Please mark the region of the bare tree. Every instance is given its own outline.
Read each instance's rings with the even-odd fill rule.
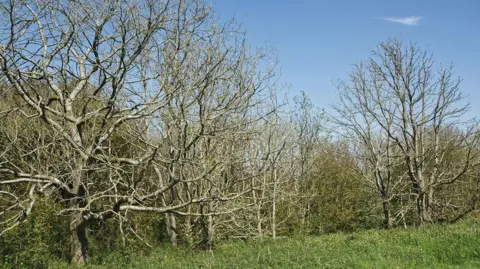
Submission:
[[[346,138],[351,150],[355,155],[358,162],[358,166],[364,179],[377,191],[382,201],[382,205],[384,217],[384,224],[386,228],[390,228],[393,224],[392,214],[390,202],[395,196],[394,188],[399,185],[403,178],[402,175],[395,174],[395,167],[399,166],[399,156],[398,151],[388,133],[392,131],[393,125],[394,113],[387,115],[384,120],[384,129],[377,123],[375,118],[369,113],[380,110],[380,106],[384,105],[388,107],[392,107],[392,101],[381,94],[375,99],[370,98],[371,92],[369,87],[361,88],[350,87],[345,84],[340,84],[339,96],[340,100],[338,104],[334,106],[334,110],[339,117],[331,116],[335,127],[340,135]],[[363,65],[356,65],[356,72],[363,72]],[[355,75],[354,73],[351,80],[356,80]]]
[[[294,156],[296,170],[294,173],[294,187],[298,200],[300,216],[302,225],[309,225],[307,220],[311,215],[311,204],[314,198],[317,194],[315,188],[315,182],[312,181],[312,173],[314,165],[318,165],[318,155],[325,149],[322,144],[327,136],[324,129],[325,117],[324,113],[316,108],[305,93],[301,91],[301,95],[294,97],[294,105],[292,113],[291,123],[295,133],[294,144],[292,155]]]
[[[2,206],[0,213],[13,215],[1,224],[4,231],[10,229],[26,218],[34,207],[36,195],[48,195],[57,190],[64,207],[58,212],[70,217],[72,264],[84,264],[87,260],[87,227],[89,223],[110,218],[126,219],[128,211],[167,213],[171,240],[175,242],[175,215],[185,213],[181,210],[189,205],[232,200],[250,190],[232,191],[231,187],[247,178],[230,178],[225,185],[217,185],[212,177],[219,176],[239,158],[223,158],[229,149],[229,141],[249,135],[247,126],[262,116],[251,117],[250,111],[262,101],[261,92],[271,73],[262,73],[257,66],[264,54],[250,55],[243,36],[231,22],[221,26],[215,22],[210,9],[201,1],[146,1],[1,1],[0,6],[0,69],[0,76],[7,90],[21,98],[2,114],[15,113],[27,121],[41,125],[51,142],[45,144],[34,143],[23,149],[25,159],[15,159],[10,151],[20,143],[12,137],[5,152],[0,152],[0,195],[7,197],[11,203]],[[224,155],[207,156],[213,145]],[[40,153],[50,158],[52,165],[46,165],[46,160],[34,157]],[[209,207],[206,215],[214,216],[214,205]]]
[[[415,196],[419,226],[432,221],[432,210],[436,204],[435,191],[439,186],[454,183],[471,170],[473,164],[476,160],[475,146],[478,140],[477,123],[472,120],[464,120],[470,104],[462,105],[463,99],[459,87],[461,81],[453,78],[452,68],[434,70],[434,62],[431,56],[413,45],[406,47],[399,40],[391,40],[385,43],[380,43],[370,59],[356,66],[348,82],[339,84],[341,103],[335,108],[341,118],[337,121],[341,126],[349,130],[367,154],[366,160],[372,170],[374,182],[385,204],[391,199],[390,192],[401,178],[392,179],[392,168],[397,165],[398,153]],[[454,166],[446,165],[445,156],[449,151],[462,152],[461,160]],[[458,129],[458,135],[453,136],[447,135],[449,129]],[[386,206],[384,203],[385,218],[388,222]]]

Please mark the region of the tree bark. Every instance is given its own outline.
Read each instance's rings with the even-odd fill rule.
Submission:
[[[206,246],[206,250],[211,251],[213,247],[214,235],[214,218],[213,213],[214,211],[213,202],[209,202],[209,211],[208,209],[209,214],[207,218],[207,231]]]
[[[428,194],[420,190],[417,194],[417,214],[420,228],[426,224],[431,221],[431,217],[429,213],[428,204],[427,205]]]
[[[184,234],[186,243],[189,247],[193,246],[193,233],[192,228],[193,230],[192,223],[192,214],[191,216],[192,210],[192,205],[188,205],[187,207],[187,211],[188,215],[185,218]]]
[[[390,209],[390,205],[388,200],[383,200],[382,205],[383,205],[384,221],[384,226],[386,229],[390,229],[391,228],[393,223],[392,222]]]
[[[81,266],[86,264],[88,260],[87,249],[87,243],[88,243],[86,231],[86,225],[83,220],[81,212],[77,211],[78,212],[73,213],[70,219],[70,245],[71,265],[77,266]]]
[[[275,241],[276,237],[276,228],[277,230],[276,223],[276,204],[277,196],[276,198],[277,192],[277,174],[276,167],[274,167],[273,170],[273,185],[272,204],[272,216],[271,214],[272,220],[272,224],[271,222],[272,228],[272,237]]]
[[[165,213],[166,228],[170,243],[173,245],[171,246],[177,246],[177,242],[176,223],[176,219],[174,214],[170,213]]]
[[[424,217],[424,205],[423,200],[424,195],[422,193],[418,193],[417,201],[417,215],[419,223],[417,224],[421,227],[424,226],[425,222]]]
[[[72,173],[73,181],[72,183],[74,196],[69,199],[69,206],[72,213],[70,220],[70,243],[71,265],[78,266],[85,265],[88,261],[87,246],[88,248],[88,240],[86,230],[87,221],[83,217],[82,209],[85,205],[85,196],[86,190],[82,184],[84,161],[81,157],[77,158],[74,172]],[[80,139],[80,135],[78,133],[74,133],[78,139]]]

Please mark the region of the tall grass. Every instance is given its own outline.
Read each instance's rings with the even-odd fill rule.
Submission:
[[[251,242],[231,242],[218,245],[214,252],[205,252],[167,247],[159,247],[147,256],[137,256],[133,253],[121,253],[105,257],[103,264],[92,265],[88,268],[480,268],[480,222],[473,220],[469,220],[452,225],[434,225],[423,228],[414,229],[372,230],[348,234],[339,233],[314,237],[301,237]],[[51,268],[66,268],[67,264],[59,262],[52,262]]]

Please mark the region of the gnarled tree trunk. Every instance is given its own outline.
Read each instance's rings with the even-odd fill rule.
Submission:
[[[71,215],[70,220],[70,245],[71,265],[81,266],[86,264],[88,260],[87,249],[87,243],[88,243],[86,231],[86,224],[82,217],[82,213],[78,211]],[[71,208],[78,208],[78,204],[76,205],[73,199],[71,203]]]

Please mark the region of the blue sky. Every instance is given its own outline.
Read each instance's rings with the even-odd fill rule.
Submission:
[[[469,96],[468,100],[472,103],[471,116],[480,116],[480,0],[398,0],[394,1],[378,0],[332,0],[328,1],[314,0],[213,0],[214,9],[222,21],[234,16],[246,29],[249,43],[254,46],[270,45],[276,49],[282,70],[281,82],[290,84],[292,92],[305,91],[317,106],[328,109],[329,104],[336,101],[336,90],[332,81],[347,78],[347,74],[351,71],[352,65],[368,57],[378,42],[394,37],[407,42],[414,41],[421,47],[434,54],[434,59],[447,65],[453,62],[455,73],[463,79],[461,87],[464,94]]]

